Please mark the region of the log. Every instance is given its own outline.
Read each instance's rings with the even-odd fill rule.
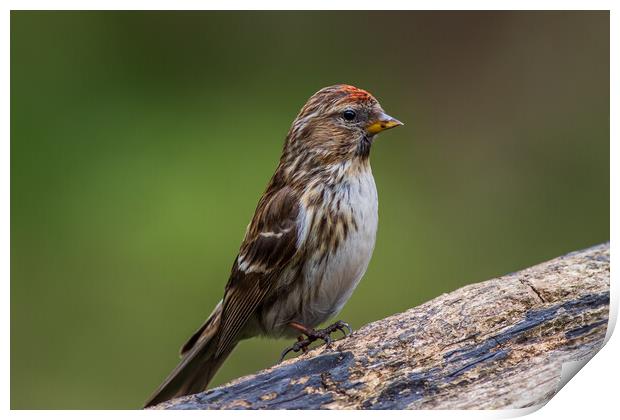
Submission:
[[[330,348],[320,347],[255,374],[237,379],[223,386],[194,395],[179,398],[157,405],[155,409],[497,409],[535,407],[544,404],[556,393],[561,382],[563,364],[575,361],[587,361],[602,347],[608,323],[609,305],[609,243],[569,254],[512,274],[464,287],[406,311],[366,325],[347,338],[334,342]]]

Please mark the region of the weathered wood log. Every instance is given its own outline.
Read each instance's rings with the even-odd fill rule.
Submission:
[[[165,402],[155,407],[161,409],[346,409],[486,409],[531,407],[545,403],[557,392],[563,363],[576,360],[589,360],[603,344],[609,313],[609,243],[566,255],[506,276],[466,286],[407,311],[364,326],[348,338],[335,342],[331,348],[319,348],[253,375],[240,378],[226,385],[201,393]]]

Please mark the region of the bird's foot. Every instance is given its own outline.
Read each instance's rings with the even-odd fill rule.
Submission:
[[[339,320],[322,330],[321,331],[331,334],[331,333],[336,331],[337,330],[343,333],[343,335],[345,338],[352,334],[352,330],[349,324],[343,321]]]
[[[291,351],[295,353],[301,351],[305,354],[308,350],[309,345],[318,340],[323,340],[326,347],[330,346],[332,342],[331,333],[338,331],[342,332],[345,337],[349,336],[352,332],[350,325],[340,320],[321,330],[316,330],[302,326],[301,324],[295,323],[291,323],[291,327],[295,328],[307,336],[304,340],[303,336],[299,336],[296,343],[291,346],[286,348],[281,354],[280,362],[282,362],[287,354]]]

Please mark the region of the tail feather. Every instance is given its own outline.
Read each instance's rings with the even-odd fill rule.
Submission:
[[[222,299],[220,301],[206,320],[201,326],[185,343],[180,350],[180,355],[185,356],[195,345],[200,339],[204,339],[210,336],[208,333],[212,330],[214,332],[219,326],[221,317],[222,309]]]
[[[148,400],[144,407],[152,406],[176,397],[197,393],[204,390],[234,347],[230,346],[223,354],[215,356],[221,312],[221,301],[211,315],[201,327],[182,348],[182,360],[169,375]]]

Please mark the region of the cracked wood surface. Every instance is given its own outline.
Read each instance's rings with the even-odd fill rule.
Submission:
[[[558,389],[562,363],[592,357],[603,344],[609,313],[609,243],[572,253],[512,274],[464,287],[404,312],[366,325],[347,338],[334,343],[330,349],[319,348],[270,368],[205,392],[172,400],[153,407],[160,409],[486,409],[531,407],[546,402]]]

